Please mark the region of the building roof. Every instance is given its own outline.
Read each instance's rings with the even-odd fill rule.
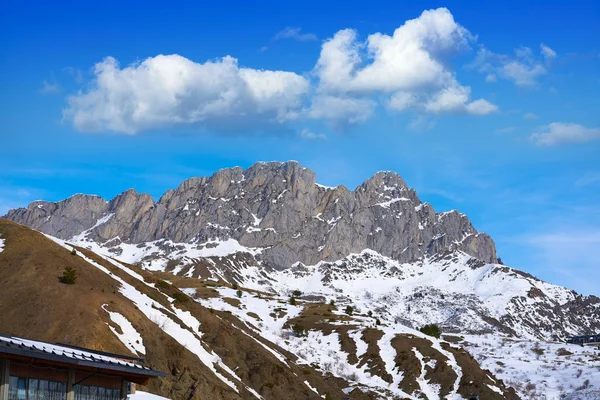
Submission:
[[[64,345],[61,345],[15,337],[11,337],[0,335],[0,355],[6,354],[27,357],[59,363],[71,364],[76,366],[96,368],[129,374],[147,376],[152,376],[161,377],[166,375],[162,372],[153,370],[142,365],[130,362],[133,358],[119,355]]]

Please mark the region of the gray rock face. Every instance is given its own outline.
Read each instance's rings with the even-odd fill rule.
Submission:
[[[235,239],[244,246],[265,248],[260,258],[268,265],[278,269],[286,268],[298,261],[307,264],[314,264],[322,260],[336,260],[368,248],[402,262],[414,261],[422,257],[459,249],[485,262],[496,262],[495,242],[487,235],[476,231],[466,216],[455,211],[436,213],[429,204],[421,202],[414,190],[409,188],[399,175],[393,172],[378,172],[352,192],[343,186],[328,188],[316,184],[315,174],[296,162],[256,164],[245,170],[238,167],[218,171],[210,178],[194,178],[184,181],[177,189],[167,191],[157,203],[148,195],[129,190],[108,202],[96,196],[77,195],[58,203],[36,202],[25,208],[11,210],[5,217],[62,239],[68,239],[87,230],[90,238],[102,243],[118,237],[122,242],[139,243],[163,239],[179,242],[202,243],[210,239]]]

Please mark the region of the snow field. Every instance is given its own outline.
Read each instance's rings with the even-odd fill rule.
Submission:
[[[532,400],[558,400],[586,389],[600,390],[600,350],[589,347],[557,343],[502,337],[498,335],[463,335],[465,340],[459,344],[475,357],[482,367],[489,370],[506,384],[515,388],[522,398]],[[565,351],[572,353],[570,356]]]

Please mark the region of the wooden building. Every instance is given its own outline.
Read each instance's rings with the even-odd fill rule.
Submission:
[[[128,393],[135,390],[135,384],[146,384],[150,378],[166,376],[165,374],[143,366],[143,360],[120,355],[96,351],[59,344],[54,344],[14,337],[0,336],[0,400],[121,400],[126,398]]]
[[[587,345],[592,346],[599,346],[600,348],[600,334],[596,334],[598,335],[589,335],[577,336],[571,337],[567,339],[567,343],[572,344],[578,344],[583,346]]]

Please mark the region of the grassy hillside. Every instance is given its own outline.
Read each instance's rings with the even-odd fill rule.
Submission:
[[[119,331],[103,308],[123,315],[141,335],[146,349],[145,359],[147,366],[166,372],[167,378],[152,381],[148,390],[175,399],[188,398],[193,386],[197,387],[192,398],[218,399],[257,398],[244,385],[252,388],[265,398],[285,398],[296,399],[319,398],[296,374],[302,375],[302,371],[294,365],[285,365],[228,319],[229,314],[221,316],[192,301],[186,301],[186,296],[170,285],[158,285],[163,291],[180,299],[173,306],[162,292],[139,281],[100,257],[84,249],[78,249],[76,255],[37,232],[0,218],[0,236],[5,239],[5,248],[0,254],[0,284],[3,289],[0,293],[0,332],[51,342],[59,342],[101,350],[126,354],[132,354],[109,328],[109,324]],[[163,331],[160,325],[146,317],[129,299],[119,292],[119,282],[82,258],[82,254],[110,270],[113,274],[167,307],[176,307],[189,312],[201,322],[202,340],[222,358],[223,362],[241,378],[243,384],[238,385],[239,394],[226,385],[192,353]],[[343,396],[334,379],[325,379],[315,370],[311,379],[322,393],[329,393],[336,398]],[[66,265],[76,268],[78,277],[75,284],[69,285],[60,282],[59,278]],[[150,283],[158,280],[145,274]],[[172,317],[175,323],[183,325],[176,317]]]

